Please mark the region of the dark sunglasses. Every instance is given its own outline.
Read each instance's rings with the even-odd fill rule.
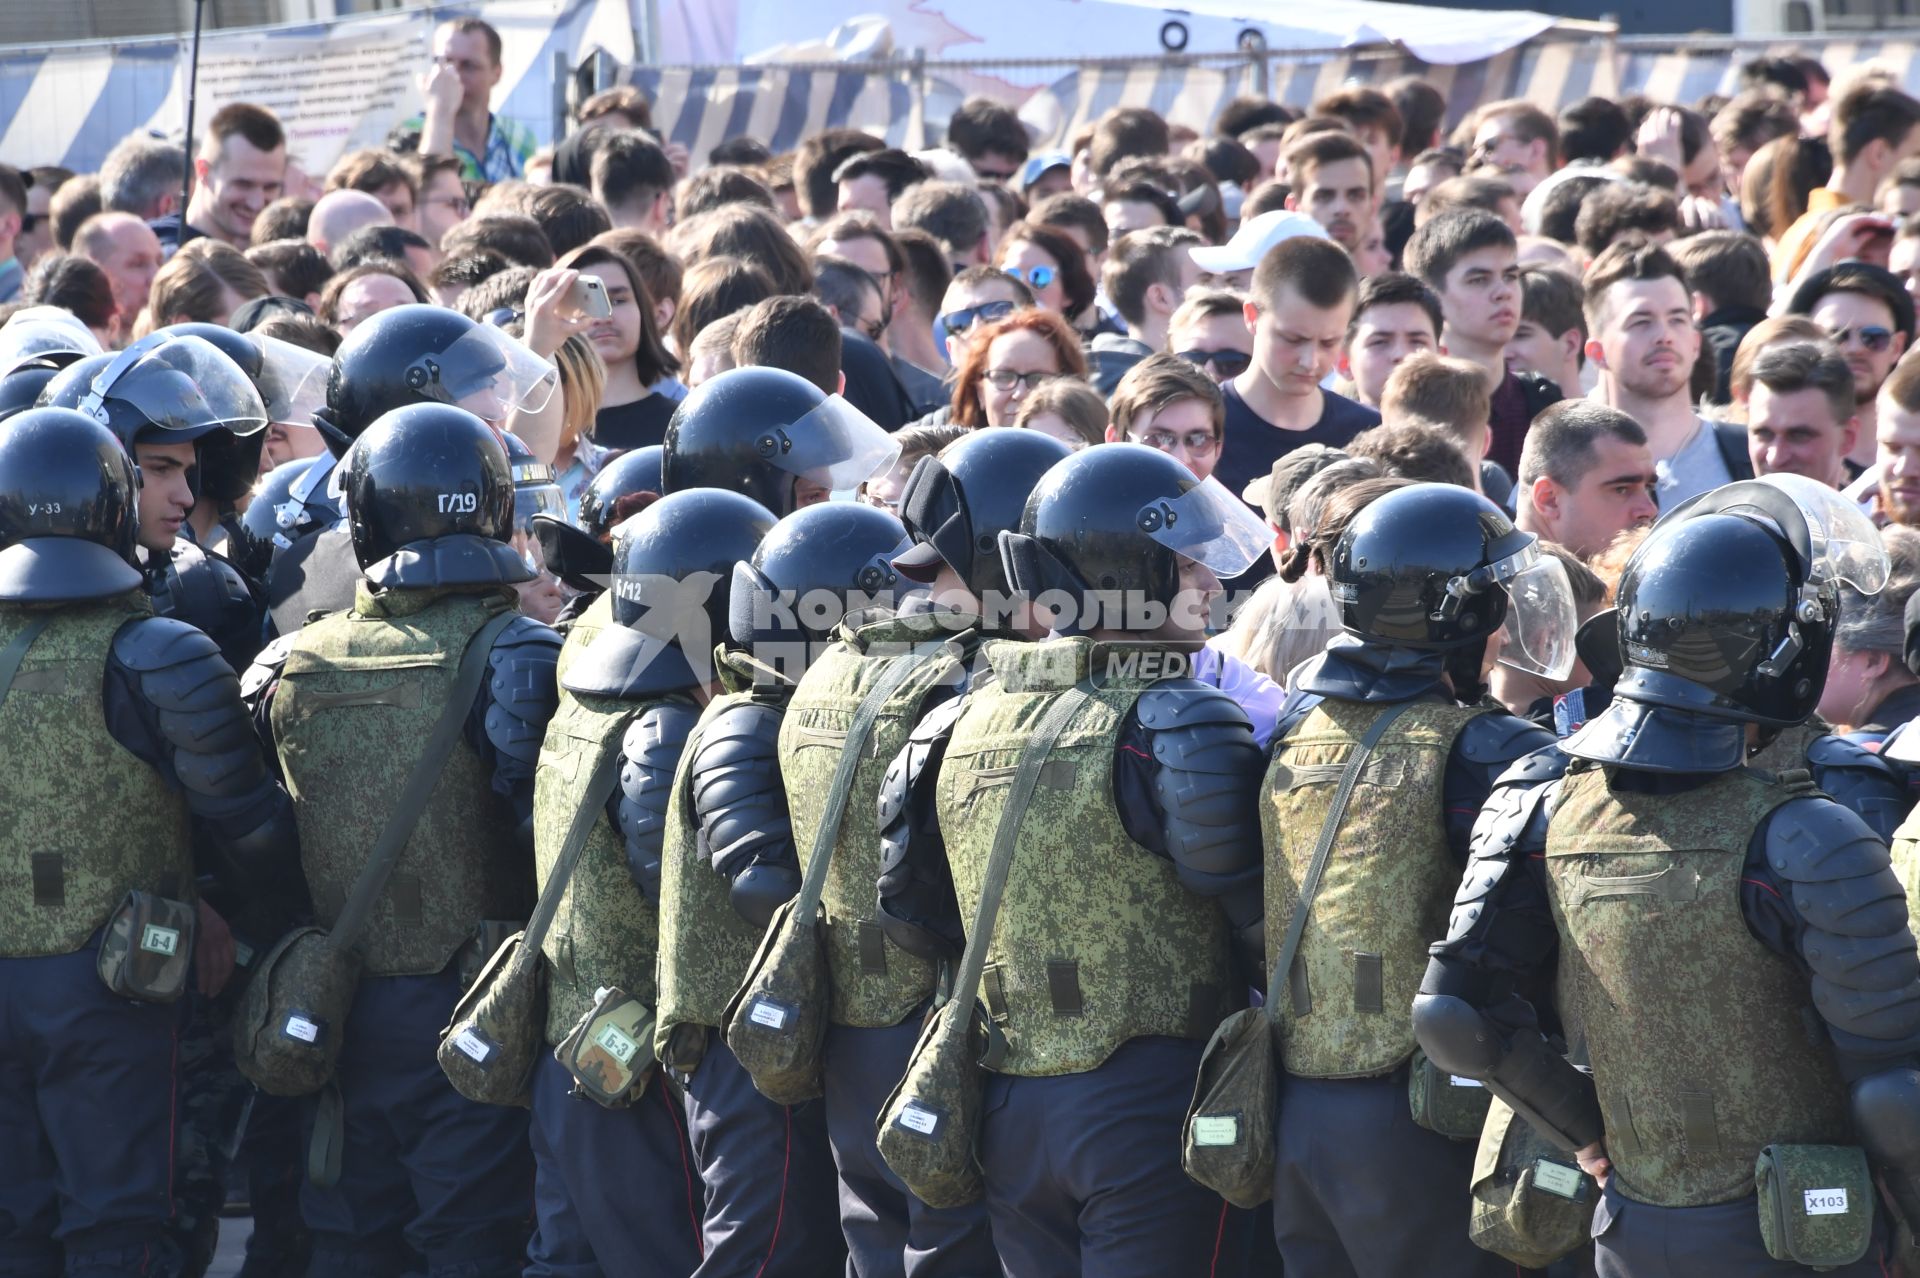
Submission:
[[[1890,347],[1894,334],[1890,329],[1876,325],[1857,328],[1846,327],[1831,332],[1831,338],[1836,345],[1845,346],[1853,336],[1857,335],[1862,346],[1867,350],[1874,353],[1882,353]]]
[[[1006,317],[1016,309],[1016,302],[1003,300],[989,302],[938,316],[939,325],[949,337],[958,336],[967,331],[977,323],[991,323]]]
[[[1022,270],[1010,267],[1003,268],[1004,273],[1014,278],[1023,280],[1036,290],[1045,289],[1053,283],[1057,276],[1056,268],[1042,265],[1036,265]]]
[[[1219,373],[1229,376],[1236,376],[1248,368],[1252,359],[1249,353],[1229,349],[1213,350],[1196,349],[1178,352],[1179,357],[1201,367],[1211,364]]]
[[[44,216],[28,212],[21,214],[21,234],[25,235],[33,233]]]

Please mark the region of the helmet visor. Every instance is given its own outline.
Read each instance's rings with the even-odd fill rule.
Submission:
[[[899,444],[882,428],[844,398],[836,393],[790,425],[770,427],[755,441],[759,457],[775,467],[833,490],[847,490],[892,465],[899,452]]]
[[[1223,579],[1243,574],[1271,543],[1273,534],[1263,520],[1214,478],[1195,483],[1177,498],[1158,498],[1137,512],[1137,527],[1161,545],[1204,566]]]
[[[199,337],[164,334],[132,345],[95,377],[81,408],[88,411],[111,399],[129,405],[157,428],[181,432],[191,439],[223,427],[239,437],[262,431],[268,422],[265,406],[251,379],[217,347]]]
[[[1574,665],[1579,622],[1571,588],[1564,564],[1554,556],[1540,552],[1537,542],[1492,566],[1495,578],[1503,584],[1510,601],[1498,660],[1509,667],[1557,681],[1567,678]]]
[[[556,366],[494,326],[475,325],[435,359],[441,368],[440,383],[449,401],[498,426],[513,411],[537,412],[544,407],[559,384]]]
[[[18,313],[0,332],[0,379],[24,366],[45,359],[66,356],[65,362],[103,353],[98,340],[76,317],[58,308],[40,307],[32,319]]]
[[[331,361],[329,357],[282,340],[253,332],[246,336],[263,350],[263,363],[257,382],[270,422],[310,427],[312,412],[324,406]]]
[[[1880,536],[1864,511],[1837,491],[1798,474],[1770,474],[1757,481],[1779,488],[1790,496],[1805,518],[1813,552],[1812,582],[1843,581],[1864,595],[1878,594],[1889,579],[1889,560]]]
[[[547,515],[564,523],[569,522],[565,499],[557,483],[548,482],[516,485],[514,492],[514,528],[518,531],[532,532],[532,519],[538,515]]]

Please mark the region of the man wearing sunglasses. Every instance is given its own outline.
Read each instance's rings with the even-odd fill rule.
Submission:
[[[0,164],[0,303],[13,302],[19,295],[24,279],[24,268],[17,255],[17,241],[24,228],[28,208],[27,181],[18,170]]]
[[[1872,464],[1875,456],[1877,394],[1914,339],[1915,305],[1898,278],[1883,268],[1858,261],[1847,261],[1812,275],[1795,290],[1788,310],[1809,316],[1827,330],[1853,372],[1856,409],[1860,430],[1847,457],[1857,468]]]
[[[943,296],[939,313],[934,322],[936,344],[943,350],[949,365],[957,369],[964,361],[971,343],[980,331],[1020,308],[1034,304],[1032,292],[1022,281],[993,267],[973,266],[958,273]]]
[[[1253,337],[1244,315],[1244,295],[1223,289],[1192,290],[1168,323],[1168,349],[1200,368],[1217,383],[1224,384],[1243,373],[1252,360]]]

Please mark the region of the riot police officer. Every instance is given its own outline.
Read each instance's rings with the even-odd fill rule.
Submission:
[[[579,500],[579,521],[570,523],[564,510],[551,514],[535,514],[532,527],[544,563],[574,594],[562,616],[570,622],[600,597],[613,570],[612,528],[660,495],[663,446],[651,445],[614,456],[596,473]]]
[[[0,1143],[9,1172],[0,1191],[0,1255],[23,1272],[62,1272],[74,1274],[180,1273],[184,1262],[167,1234],[175,1119],[175,1053],[190,955],[202,990],[224,983],[233,958],[210,943],[196,948],[195,882],[203,872],[241,889],[269,890],[297,848],[291,808],[249,736],[236,679],[209,638],[181,621],[153,617],[135,561],[138,471],[112,432],[75,410],[38,407],[0,423],[0,738],[17,746],[0,776],[0,816],[21,847],[0,887],[9,924],[0,969],[6,1013],[0,1047],[9,1083],[0,1090]]]
[[[994,678],[969,690],[940,752],[917,760],[886,836],[903,822],[922,829],[931,804],[964,917],[977,912],[1015,771],[1038,781],[1015,821],[1002,903],[986,937],[970,931],[969,946],[987,945],[980,998],[1002,1044],[987,1076],[977,1150],[993,1241],[1007,1273],[1183,1274],[1208,1272],[1222,1241],[1226,1205],[1181,1172],[1179,1130],[1204,1039],[1245,994],[1229,955],[1233,932],[1259,923],[1258,751],[1246,714],[1222,692],[1184,673],[1205,630],[1208,596],[1252,562],[1269,539],[1263,523],[1216,483],[1201,483],[1175,458],[1137,444],[1089,448],[1051,467],[1028,499],[1019,531],[998,539],[1012,589],[1036,602],[1054,636],[1038,643],[991,641],[983,649]],[[1029,742],[1052,720],[1061,733],[1044,757],[1028,758]]]
[[[569,633],[563,650],[560,703],[546,734],[535,795],[535,850],[544,891],[576,811],[590,799],[590,778],[609,750],[618,752],[618,785],[607,801],[606,819],[595,822],[543,945],[548,981],[547,1039],[558,1048],[609,1000],[633,1000],[646,1016],[655,1005],[661,863],[674,776],[700,708],[712,696],[712,640],[724,631],[727,591],[735,564],[749,557],[776,520],[764,507],[735,493],[694,489],[656,502],[621,525],[615,542],[619,571],[600,600]],[[631,1081],[616,1095],[576,1096],[576,1077],[553,1054],[541,1054],[533,1080],[532,1139],[537,1166],[537,1228],[529,1253],[528,1275],[624,1274],[684,1278],[701,1264],[703,1202],[679,1097],[651,1067],[653,1037],[643,1032],[627,1050]]]
[[[83,358],[103,354],[97,338],[68,311],[45,306],[17,312],[0,330],[0,421],[34,406],[42,390],[59,370]]]
[[[1335,547],[1329,574],[1344,633],[1292,674],[1268,772],[1264,807],[1268,999],[1281,1071],[1275,1139],[1274,1221],[1279,1250],[1288,1271],[1384,1277],[1410,1273],[1456,1276],[1504,1272],[1504,1263],[1472,1246],[1466,1236],[1469,1176],[1484,1106],[1458,1106],[1460,1088],[1417,1058],[1409,1007],[1430,942],[1444,933],[1447,907],[1466,855],[1472,819],[1507,764],[1551,742],[1549,734],[1482,699],[1488,641],[1501,635],[1501,659],[1554,679],[1571,669],[1575,615],[1563,568],[1480,494],[1449,484],[1416,484],[1386,493],[1356,513]],[[1346,786],[1340,774],[1369,736],[1371,756]],[[1277,971],[1284,939],[1298,931],[1297,954],[1287,971]],[[1430,1098],[1417,1122],[1412,1098]]]
[[[1869,595],[1884,585],[1887,564],[1871,525],[1838,495],[1765,479],[1709,492],[1667,514],[1626,566],[1615,611],[1626,665],[1608,708],[1560,746],[1506,776],[1479,823],[1447,938],[1437,946],[1413,1009],[1419,1040],[1441,1067],[1489,1086],[1605,1185],[1592,1222],[1599,1275],[1806,1273],[1800,1260],[1847,1274],[1881,1273],[1884,1242],[1864,1150],[1908,1221],[1920,1202],[1920,969],[1901,891],[1883,845],[1854,813],[1814,791],[1803,771],[1773,774],[1742,765],[1759,744],[1809,715],[1824,686],[1842,581]],[[1583,1039],[1592,1075],[1569,1066],[1546,1036],[1566,1032]]]
[[[314,1273],[396,1272],[407,1247],[424,1258],[428,1273],[515,1274],[531,1201],[524,1114],[469,1102],[451,1088],[437,1066],[433,1049],[472,968],[486,957],[500,924],[527,917],[536,752],[554,706],[557,635],[517,613],[513,588],[529,571],[509,543],[514,489],[505,450],[485,421],[450,405],[420,404],[389,412],[363,432],[347,460],[343,485],[353,549],[363,574],[352,607],[271,644],[246,679],[258,727],[276,751],[294,799],[316,920],[332,927],[443,712],[469,645],[489,642],[486,671],[461,733],[385,884],[363,939],[364,971],[345,1030],[337,1080],[344,1110],[343,1172],[336,1186],[305,1188],[302,1209],[314,1236]]]
[[[909,917],[893,921],[875,911],[875,888],[883,864],[878,801],[889,775],[905,778],[910,766],[893,762],[922,724],[949,728],[983,638],[1012,636],[1012,597],[998,551],[998,534],[1016,531],[1028,497],[1047,470],[1070,455],[1065,445],[1036,431],[980,431],[919,462],[902,496],[902,521],[914,546],[893,562],[901,574],[931,589],[896,602],[896,612],[846,617],[831,644],[798,681],[782,724],[778,759],[801,870],[812,857],[843,742],[839,739],[870,688],[925,644],[940,647],[891,694],[873,723],[873,745],[853,774],[823,887],[830,1019],[823,1048],[823,1104],[839,1180],[841,1226],[857,1273],[884,1278],[990,1274],[997,1266],[982,1205],[937,1210],[914,1198],[878,1154],[873,1132],[883,1101],[904,1072],[935,987],[938,963],[957,958],[963,934],[942,854],[923,845],[916,867],[931,877],[930,889],[912,884],[903,842],[896,902]]]
[[[843,1273],[847,1248],[838,1228],[824,1114],[816,1102],[788,1107],[761,1096],[719,1031],[776,908],[798,891],[799,872],[777,746],[792,689],[842,616],[871,607],[889,607],[904,582],[890,561],[907,548],[905,529],[896,518],[868,505],[842,502],[803,507],[776,523],[748,562],[734,568],[727,642],[716,651],[721,693],[708,704],[689,737],[669,807],[660,896],[660,1002],[655,1041],[661,1061],[684,1079],[690,1134],[707,1190],[707,1241],[701,1274],[799,1278]]]

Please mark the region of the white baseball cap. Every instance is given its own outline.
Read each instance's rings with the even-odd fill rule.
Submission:
[[[1254,269],[1269,250],[1285,240],[1301,236],[1330,239],[1324,228],[1308,214],[1285,210],[1270,210],[1242,223],[1227,245],[1189,248],[1192,259],[1206,272],[1217,274]]]

